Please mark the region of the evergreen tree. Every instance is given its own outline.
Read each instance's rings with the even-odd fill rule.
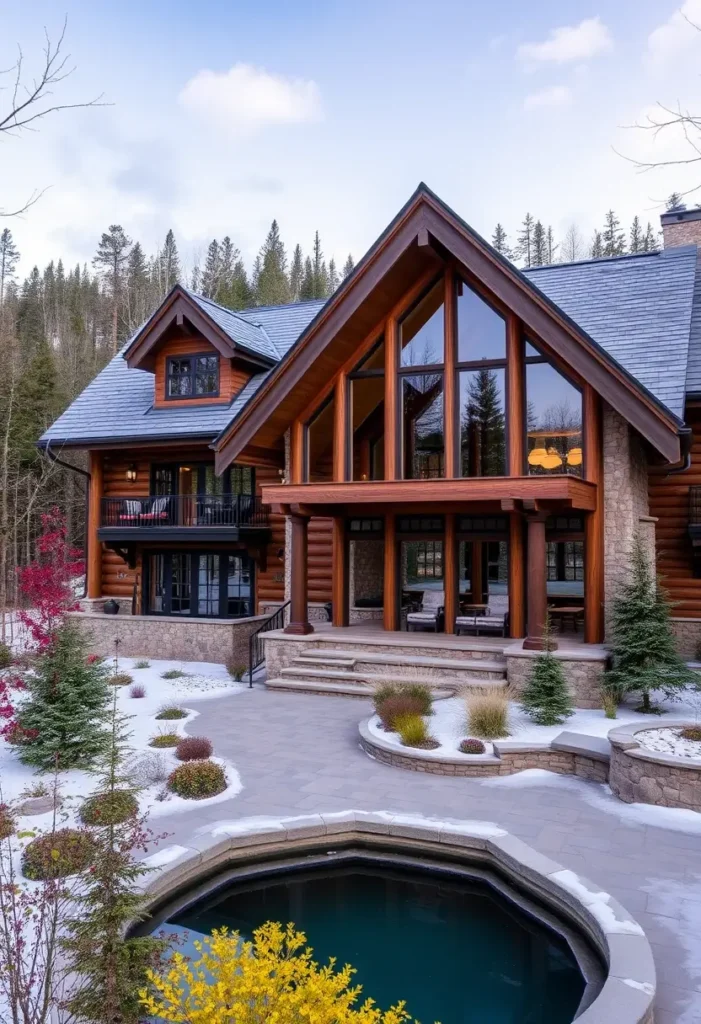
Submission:
[[[532,249],[534,222],[530,213],[527,213],[522,224],[520,232],[517,236],[517,240],[515,252],[516,257],[523,261],[523,265],[527,268],[532,266]]]
[[[620,228],[620,221],[613,210],[609,209],[606,214],[604,228],[602,234],[603,255],[609,257],[622,255],[625,251],[625,237],[624,233]]]
[[[219,303],[226,305],[225,301],[232,287],[235,263],[240,256],[240,252],[233,244],[230,237],[226,235],[223,240],[220,247],[219,273],[219,277],[213,298]]]
[[[673,192],[668,198],[666,202],[666,212],[673,212],[686,210],[686,205],[683,201],[682,195],[677,192]]]
[[[243,260],[239,257],[235,262],[231,285],[225,304],[230,308],[235,310],[248,308],[254,305],[255,298],[248,277]]]
[[[316,298],[315,291],[315,285],[313,267],[311,259],[308,255],[305,260],[304,271],[300,288],[300,299],[304,301]]]
[[[127,926],[144,917],[144,898],[139,883],[150,870],[136,860],[135,851],[144,847],[146,837],[142,820],[132,814],[117,823],[110,811],[137,806],[137,792],[125,768],[127,736],[124,717],[117,713],[115,688],[110,719],[109,745],[98,767],[99,786],[93,798],[102,805],[104,823],[91,827],[91,837],[95,844],[94,860],[76,904],[74,914],[67,921],[62,946],[78,982],[68,1000],[68,1010],[80,1020],[103,1024],[138,1024],[142,1017],[139,991],[146,987],[148,969],[157,969],[168,941],[152,937],[124,937]]]
[[[260,272],[257,279],[256,300],[256,305],[280,305],[290,301],[290,286],[287,275],[287,258],[284,246],[280,237],[278,222],[274,219],[260,253]]]
[[[23,359],[28,360],[46,340],[46,329],[43,282],[38,267],[34,266],[22,286],[16,313],[16,328],[20,351]]]
[[[497,375],[493,370],[480,369],[470,376],[466,406],[462,427],[461,447],[463,463],[463,476],[504,476],[506,455],[505,420]],[[479,464],[474,466],[470,465],[470,461],[476,459]]]
[[[330,295],[334,293],[339,284],[339,277],[336,268],[335,260],[333,258],[329,261],[328,270],[328,294]]]
[[[289,280],[290,300],[294,302],[299,301],[304,270],[304,261],[301,247],[298,243],[295,247],[290,267]]]
[[[14,242],[11,231],[5,227],[0,234],[0,308],[2,308],[5,291],[7,284],[14,278],[16,265],[19,259],[20,254]]]
[[[173,231],[169,229],[166,236],[163,248],[158,255],[159,285],[159,293],[161,297],[168,293],[180,278],[181,272],[179,255]]]
[[[329,279],[328,272],[321,247],[320,239],[318,229],[315,233],[312,254],[312,287],[313,293],[311,297],[316,299],[325,298],[329,295]]]
[[[492,246],[495,250],[508,259],[513,259],[514,254],[508,243],[507,235],[501,223],[497,223],[491,239]]]
[[[126,316],[127,326],[130,333],[136,330],[147,318],[151,312],[152,298],[150,291],[150,272],[141,244],[137,241],[132,248],[127,263],[126,296]]]
[[[549,224],[546,234],[547,258],[547,263],[550,264],[554,263],[555,254],[560,245],[554,243],[554,234],[552,226]]]
[[[658,240],[655,232],[649,220],[643,240],[642,251],[647,252],[655,252],[659,247]]]
[[[343,268],[342,275],[344,280],[351,274],[355,266],[353,259],[351,254],[349,254]]]
[[[546,619],[543,635],[544,650],[535,660],[526,684],[520,696],[520,702],[526,714],[538,725],[560,725],[573,714],[573,709],[571,697],[561,662],[554,656],[552,636],[549,620]]]
[[[630,234],[629,249],[630,253],[637,253],[643,251],[643,241],[644,241],[642,228],[639,217],[636,214],[631,225]]]
[[[53,352],[45,338],[41,337],[21,372],[17,384],[16,404],[10,430],[14,450],[23,466],[35,466],[41,457],[36,447],[37,439],[56,417],[65,403],[58,386],[56,366]]]
[[[89,642],[80,629],[69,620],[65,620],[56,630],[48,647],[40,657],[34,674],[27,678],[28,698],[19,711],[19,723],[29,738],[19,747],[22,762],[45,772],[90,767],[105,750],[109,737],[103,726],[108,719],[110,695],[104,666],[100,661],[89,658]]]
[[[533,230],[531,252],[531,266],[542,266],[548,263],[548,249],[546,233],[542,223],[539,219],[534,226]]]
[[[122,297],[123,298],[125,265],[128,259],[132,242],[120,225],[110,225],[108,232],[102,234],[96,255],[93,259],[93,265],[99,268],[107,284],[111,307],[111,346],[113,354],[117,351],[119,340],[119,327]]]
[[[650,699],[651,692],[661,690],[669,700],[677,697],[680,689],[698,682],[698,677],[688,669],[677,653],[670,618],[671,608],[660,581],[655,575],[640,538],[635,536],[627,578],[621,583],[612,603],[611,636],[612,668],[605,674],[605,684],[608,690],[620,693],[637,692],[642,693],[642,705],[638,710],[648,713],[655,711]]]
[[[602,233],[595,229],[590,250],[590,256],[593,258],[599,258],[604,255],[604,251]]]
[[[201,277],[200,286],[202,295],[209,298],[214,298],[219,287],[221,272],[221,258],[220,247],[217,239],[213,239],[208,248],[205,264]]]

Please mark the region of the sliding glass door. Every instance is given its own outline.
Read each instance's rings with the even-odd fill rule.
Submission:
[[[254,568],[252,560],[245,552],[183,552],[163,551],[146,554],[144,558],[143,614],[224,618],[248,617],[254,614]]]

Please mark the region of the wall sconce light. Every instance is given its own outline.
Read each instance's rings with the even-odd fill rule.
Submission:
[[[126,478],[128,482],[132,483],[137,480],[137,468],[135,464],[130,464],[126,471]]]

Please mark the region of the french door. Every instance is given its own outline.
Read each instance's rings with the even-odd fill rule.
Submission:
[[[254,614],[254,564],[245,552],[189,552],[160,551],[144,554],[143,614],[225,618],[247,617]]]

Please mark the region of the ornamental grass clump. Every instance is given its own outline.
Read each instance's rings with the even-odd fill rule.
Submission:
[[[86,831],[64,828],[32,840],[25,848],[22,854],[21,866],[22,874],[30,880],[43,880],[61,878],[81,872],[91,865],[95,851],[94,841]]]
[[[150,667],[150,661],[145,659],[136,661],[133,667],[135,669],[146,669]]]
[[[383,702],[376,703],[377,713],[385,730],[390,731],[396,731],[396,721],[401,715],[411,714],[420,716],[424,715],[425,702],[422,698],[410,695],[398,690],[393,694],[386,697]]]
[[[114,686],[123,686],[133,684],[133,678],[128,672],[116,672],[107,679],[107,684]]]
[[[180,669],[171,669],[165,671],[161,674],[161,678],[168,680],[183,678],[190,675],[184,671]]]
[[[701,741],[701,725],[691,726],[683,727],[680,731],[680,737],[686,740],[693,741]]]
[[[172,771],[168,778],[167,786],[169,790],[177,795],[187,799],[202,799],[214,796],[224,791],[227,785],[226,776],[221,766],[209,760],[187,762],[179,766]]]
[[[395,729],[399,734],[403,746],[427,749],[436,749],[440,744],[429,735],[428,728],[424,719],[421,715],[414,713],[405,713],[398,716],[395,720]]]
[[[227,670],[230,676],[236,681],[242,681],[248,670],[248,666],[242,663],[227,662]]]
[[[177,747],[182,738],[178,733],[170,732],[166,732],[162,733],[159,733],[152,737],[149,742],[149,747],[160,748]]]
[[[175,750],[175,755],[178,760],[185,761],[205,760],[211,756],[213,750],[213,746],[210,740],[204,737],[184,737],[179,742]]]
[[[146,687],[142,684],[135,684],[130,687],[129,696],[134,699],[145,698],[146,694]]]
[[[80,807],[79,815],[82,822],[88,825],[111,825],[120,823],[135,815],[138,811],[138,800],[132,792],[119,790],[112,792],[108,791],[93,795],[85,800]]]
[[[402,1002],[384,1012],[370,999],[360,1002],[362,987],[351,985],[354,970],[349,964],[338,970],[334,961],[322,966],[317,963],[304,933],[296,931],[292,923],[284,927],[276,922],[268,922],[254,931],[252,941],[244,941],[239,932],[219,929],[195,943],[197,958],[174,952],[165,972],[148,971],[148,985],[140,993],[145,1015],[153,1019],[192,1024],[226,1024],[235,1020],[252,1024],[296,1024],[303,1021],[315,1024],[412,1024]]]
[[[468,730],[476,736],[489,739],[503,738],[509,735],[508,724],[508,699],[501,694],[480,694],[470,695],[467,701],[468,723]]]
[[[480,740],[476,738],[467,738],[462,740],[459,746],[459,751],[465,754],[477,755],[484,754],[486,750],[485,744]]]
[[[161,707],[155,716],[156,720],[178,720],[188,717],[188,712],[180,706],[171,704],[166,704]]]

